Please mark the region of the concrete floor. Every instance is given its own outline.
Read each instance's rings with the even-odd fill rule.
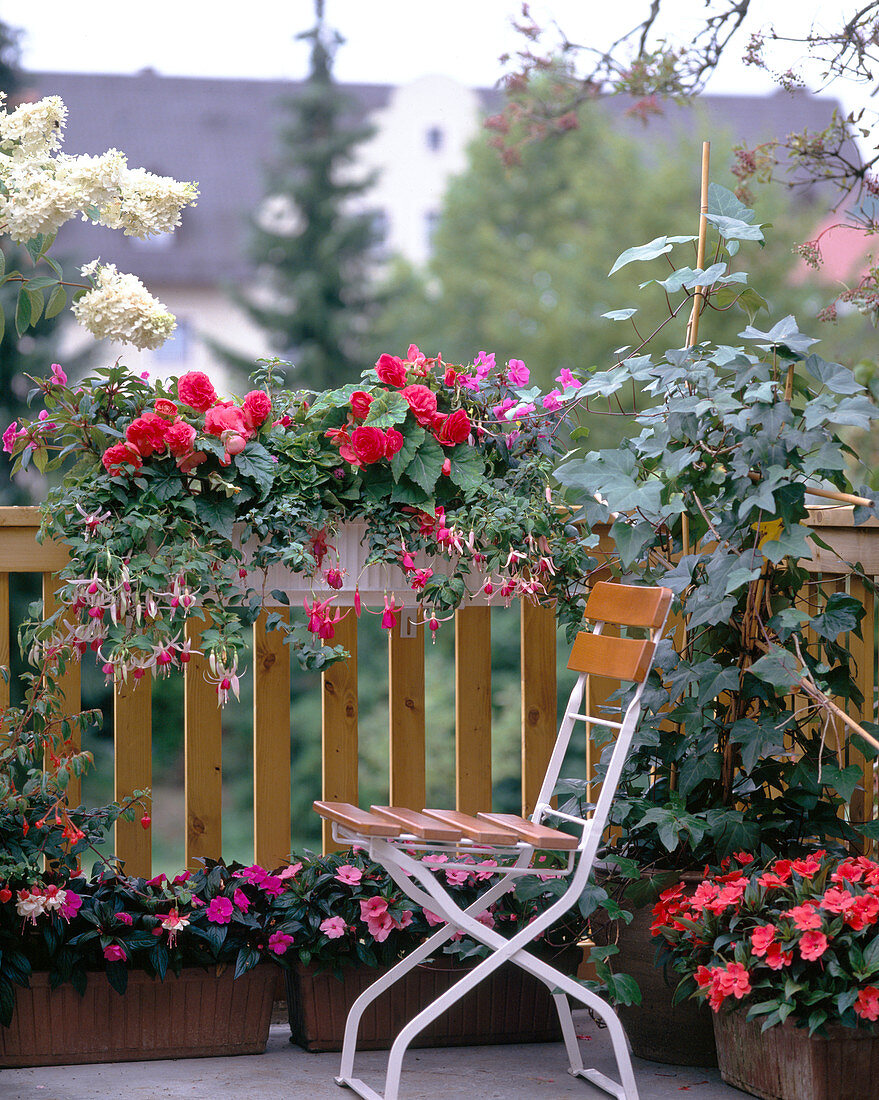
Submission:
[[[339,1068],[338,1053],[310,1054],[290,1044],[287,1024],[273,1024],[265,1055],[235,1057],[0,1070],[0,1099],[5,1100],[173,1100],[342,1100],[353,1093],[339,1089],[333,1079]],[[568,1096],[588,1100],[607,1100],[606,1095],[584,1081],[567,1075],[563,1044],[416,1049],[407,1054],[401,1085],[401,1100],[559,1100]],[[680,1100],[682,1094],[700,1100],[741,1100],[746,1094],[722,1083],[717,1069],[683,1068],[635,1059],[635,1069],[641,1100]],[[615,1078],[616,1071],[607,1031],[598,1029],[586,1013],[574,1013],[584,1050],[584,1062]],[[356,1061],[356,1073],[373,1088],[382,1089],[385,1052],[364,1052]]]

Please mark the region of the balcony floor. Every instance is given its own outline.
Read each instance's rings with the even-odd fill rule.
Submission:
[[[289,1043],[289,1026],[273,1024],[265,1055],[255,1056],[0,1070],[0,1095],[6,1100],[101,1100],[120,1095],[129,1100],[221,1100],[228,1097],[244,1100],[338,1100],[355,1094],[340,1090],[332,1080],[340,1062],[338,1053],[310,1054]],[[606,1094],[566,1073],[563,1044],[418,1049],[408,1053],[401,1082],[401,1100],[559,1100],[563,1097],[577,1097],[581,1100],[607,1100]],[[682,1068],[636,1059],[634,1064],[641,1100],[679,1100],[684,1092],[699,1100],[740,1100],[744,1093],[723,1083],[717,1069]],[[609,1039],[584,1012],[575,1014],[578,1033],[584,1037],[584,1061],[615,1077],[615,1068]],[[381,1089],[386,1055],[380,1052],[363,1052],[356,1064],[356,1072],[372,1087]]]

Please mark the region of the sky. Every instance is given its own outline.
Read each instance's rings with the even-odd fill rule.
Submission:
[[[128,5],[122,0],[91,0],[85,7],[62,0],[0,0],[0,18],[23,31],[23,62],[26,69],[130,73],[149,67],[167,75],[285,78],[301,79],[307,71],[308,47],[295,36],[314,25],[313,0],[217,0],[186,3],[179,0],[151,0],[145,5]],[[440,4],[419,0],[326,0],[326,18],[346,39],[337,54],[335,75],[341,82],[403,83],[424,75],[444,74],[473,86],[492,87],[505,71],[499,55],[521,48],[523,41],[510,24],[521,12],[521,0],[445,0]],[[602,48],[643,19],[649,0],[534,0],[529,7],[539,23],[558,22],[572,41]],[[739,63],[748,36],[742,35],[739,49],[733,49],[712,80],[710,91],[760,94],[774,89],[769,78]],[[753,26],[773,20],[802,28],[821,10],[817,0],[752,0]],[[671,11],[674,35],[684,41],[704,10],[703,0],[664,0],[663,10]]]

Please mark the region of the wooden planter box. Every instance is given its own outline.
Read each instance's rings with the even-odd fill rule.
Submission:
[[[426,1028],[411,1045],[421,1047],[562,1041],[556,1008],[545,985],[513,964],[505,964]],[[356,998],[384,972],[366,967],[344,969],[342,982],[330,972],[317,973],[315,967],[299,964],[285,973],[291,1040],[309,1051],[340,1051],[348,1011]],[[376,1000],[362,1016],[357,1049],[388,1049],[403,1026],[418,1012],[460,978],[465,968],[443,960],[419,966]],[[574,973],[582,954],[576,947],[552,963],[565,972]]]
[[[264,1053],[267,1041],[273,1000],[279,981],[279,969],[272,964],[259,965],[235,980],[231,966],[220,972],[184,968],[179,978],[169,973],[163,983],[138,970],[129,974],[127,992],[121,996],[113,990],[102,973],[91,974],[83,998],[68,984],[50,990],[47,973],[33,973],[29,989],[16,989],[16,1004],[10,1028],[0,1027],[0,1067],[18,1067],[219,1056]]]
[[[732,1011],[713,1015],[720,1073],[726,1083],[765,1100],[875,1100],[879,1092],[879,1034],[834,1025],[827,1027],[827,1037],[809,1036],[808,1029],[799,1029],[790,1022],[772,1027],[761,1033],[760,1021],[747,1021],[745,1011]]]

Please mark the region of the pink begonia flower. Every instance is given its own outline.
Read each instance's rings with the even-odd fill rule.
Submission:
[[[514,386],[526,386],[530,378],[530,371],[525,365],[524,361],[517,359],[512,359],[508,361],[507,374],[510,384]]]
[[[241,889],[235,889],[233,896],[233,902],[243,913],[247,913],[251,902]]]
[[[563,368],[555,380],[559,384],[563,390],[580,385],[578,381],[568,368]]]
[[[228,898],[220,896],[212,899],[207,907],[205,915],[208,921],[217,924],[226,924],[230,923],[234,907],[233,902]]]
[[[339,867],[335,877],[339,881],[348,885],[355,885],[359,884],[363,876],[363,870],[352,865],[346,864]]]
[[[51,384],[56,385],[67,385],[68,378],[62,367],[57,363],[53,363],[51,366],[52,375]]]
[[[281,932],[275,932],[270,935],[268,942],[268,949],[278,955],[283,955],[294,942],[294,937]]]
[[[347,926],[344,920],[340,917],[330,917],[321,922],[319,929],[330,939],[337,939],[343,936],[347,930]]]
[[[109,961],[125,961],[128,957],[123,947],[113,944],[104,948],[103,953],[104,958]]]

